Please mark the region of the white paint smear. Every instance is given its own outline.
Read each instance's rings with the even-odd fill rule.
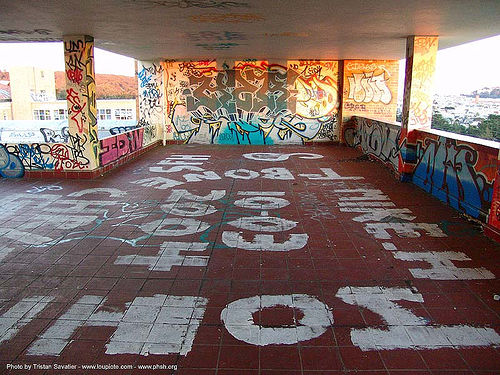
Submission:
[[[354,345],[359,347],[362,351],[379,350],[412,349],[438,349],[450,347],[456,348],[467,347],[487,346],[500,344],[500,336],[491,328],[474,327],[465,325],[445,326],[429,326],[424,318],[416,316],[409,310],[398,305],[394,301],[402,300],[423,303],[423,297],[418,293],[413,293],[410,289],[396,288],[364,287],[346,287],[339,289],[336,295],[345,302],[357,306],[362,306],[380,315],[388,327],[384,329],[376,328],[351,329],[351,339]]]
[[[117,327],[106,346],[106,354],[137,354],[141,355],[158,354],[162,355],[176,353],[185,355],[191,350],[194,338],[204,314],[208,300],[202,297],[155,295],[151,297],[137,297],[131,303],[127,303],[125,312],[117,312],[97,311],[103,306],[105,299],[101,296],[85,296],[73,305],[32,344],[28,350],[28,355],[59,356],[70,343],[72,337],[78,328],[83,326],[100,327],[104,326]]]
[[[486,279],[495,279],[495,275],[483,267],[479,268],[459,268],[454,265],[452,261],[468,261],[472,260],[466,254],[458,252],[421,252],[417,253],[403,252],[393,252],[393,256],[397,259],[407,261],[423,261],[429,263],[432,267],[427,269],[419,268],[413,268],[409,270],[415,278],[425,278],[437,280],[463,280]]]
[[[296,156],[302,159],[319,159],[324,157],[318,154],[308,153],[293,153],[289,154],[271,153],[249,153],[247,154],[243,154],[243,157],[249,159],[259,161],[274,162],[279,161],[283,161],[287,160],[292,156]]]
[[[180,236],[202,232],[208,229],[210,226],[209,224],[195,219],[185,218],[166,218],[164,219],[154,220],[154,221],[140,225],[140,229],[146,233],[152,234],[156,236]]]
[[[402,209],[392,208],[388,209],[382,208],[375,208],[353,207],[343,207],[339,209],[341,212],[364,213],[363,215],[357,216],[352,219],[353,221],[360,222],[366,222],[370,221],[381,222],[395,220],[412,221],[417,217],[410,214],[413,212],[408,209]]]
[[[263,216],[252,216],[250,217],[244,217],[228,222],[228,224],[238,228],[243,229],[260,232],[280,232],[287,231],[297,226],[297,222],[277,217]]]
[[[169,203],[161,205],[161,209],[166,213],[175,215],[179,216],[194,217],[204,216],[212,214],[218,211],[214,206],[207,204],[199,202],[176,202],[174,203]]]
[[[377,189],[338,189],[333,192],[340,193],[356,193],[356,196],[352,196],[340,197],[338,201],[389,201],[389,197],[382,192],[381,190]]]
[[[92,189],[87,189],[76,192],[69,194],[68,195],[68,196],[73,197],[79,197],[90,194],[102,193],[106,193],[107,194],[111,197],[122,197],[126,195],[127,193],[123,191],[116,188],[90,188]]]
[[[163,190],[168,189],[172,187],[184,184],[183,182],[178,181],[171,179],[163,177],[150,177],[152,178],[147,178],[134,181],[131,181],[130,183],[139,185],[145,187],[154,187],[152,188]]]
[[[230,178],[247,180],[254,179],[260,176],[261,175],[257,172],[246,169],[239,169],[237,170],[230,170],[225,172],[225,176]]]
[[[221,313],[221,319],[229,333],[239,340],[250,344],[262,346],[277,344],[294,344],[321,336],[333,322],[333,316],[328,306],[312,296],[301,294],[293,294],[291,295],[268,295],[256,296],[237,300],[228,304]],[[304,316],[298,321],[295,317],[293,326],[266,327],[255,324],[253,314],[267,308],[279,307],[283,306],[293,308],[302,312]]]
[[[421,223],[370,223],[365,225],[365,229],[368,233],[373,234],[376,239],[391,239],[391,236],[388,230],[394,231],[399,237],[414,238],[420,237],[421,235],[418,230],[424,231],[428,235],[432,237],[446,237],[446,234],[441,230],[437,224]]]
[[[261,169],[262,177],[262,178],[276,180],[293,180],[295,179],[293,175],[288,169],[276,167],[274,168]]]
[[[230,247],[255,251],[287,251],[301,249],[307,244],[309,236],[306,234],[290,234],[289,239],[284,242],[280,243],[275,242],[274,235],[268,234],[256,234],[251,242],[245,240],[239,232],[227,231],[223,231],[222,238],[223,243]]]
[[[213,190],[208,194],[204,196],[196,195],[191,193],[187,190],[183,189],[173,189],[170,195],[166,201],[169,202],[175,202],[179,200],[202,201],[204,202],[209,201],[219,200],[223,198],[226,194],[226,190]]]
[[[21,329],[29,323],[42,311],[43,311],[54,298],[45,296],[34,296],[32,297],[28,297],[21,300],[0,316],[0,343],[7,341],[14,337]]]
[[[264,210],[279,209],[283,208],[289,205],[291,203],[287,200],[282,198],[275,197],[259,196],[255,196],[251,197],[248,197],[241,199],[235,201],[234,204],[239,207],[250,209]]]
[[[323,173],[323,175],[319,174],[299,174],[300,177],[305,177],[311,180],[357,180],[364,179],[364,177],[356,176],[343,177],[338,174],[330,168],[319,168]]]
[[[114,263],[118,265],[135,265],[148,266],[148,270],[159,271],[170,271],[173,266],[193,266],[202,267],[207,265],[210,257],[208,256],[204,256],[181,254],[181,252],[201,252],[206,250],[208,246],[208,243],[189,242],[175,242],[169,241],[163,243],[160,247],[160,249],[157,256],[142,256],[136,255],[118,256]]]

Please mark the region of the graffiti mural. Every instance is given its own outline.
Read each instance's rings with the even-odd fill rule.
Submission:
[[[355,128],[350,127],[344,130],[344,139],[349,146],[359,148],[363,153],[376,158],[397,172],[399,167],[401,152],[399,145],[399,141],[401,133],[401,127],[374,120],[358,117],[354,117],[355,124]]]
[[[139,62],[138,71],[139,108],[139,116],[142,126],[155,124],[163,126],[164,122],[164,96],[163,79],[164,67],[159,63]]]
[[[216,61],[212,61],[182,62],[169,63],[167,67],[168,130],[171,138],[190,143],[242,144],[278,144],[301,143],[309,141],[328,141],[338,139],[337,116],[339,102],[338,85],[338,61],[289,61],[287,66],[269,63],[265,61],[236,61],[231,69],[225,62],[221,70]]]
[[[396,121],[398,83],[398,75],[399,65],[398,61],[388,60],[372,61],[374,60],[344,60],[343,91],[343,101],[342,116],[346,120],[353,115],[358,115],[375,118],[379,120],[388,121]]]
[[[343,132],[343,137],[349,146],[359,148],[363,153],[379,160],[395,171],[402,180],[411,181],[418,186],[459,211],[488,224],[493,228],[500,229],[500,203],[498,185],[498,149],[473,142],[457,139],[457,135],[448,137],[419,130],[413,130],[411,139],[412,145],[407,145],[405,140],[401,141],[404,128],[393,124],[354,116],[354,126],[347,127]],[[402,179],[405,172],[405,160],[415,160],[415,165],[408,174],[409,179]]]
[[[493,199],[493,183],[495,179],[497,155],[494,150],[477,144],[462,142],[454,139],[430,135],[419,132],[422,136],[417,142],[417,164],[413,176],[413,182],[422,188],[456,209],[485,222]]]
[[[106,165],[138,150],[143,147],[143,138],[144,128],[139,128],[134,130],[111,137],[100,140],[101,148],[100,161],[102,165]]]

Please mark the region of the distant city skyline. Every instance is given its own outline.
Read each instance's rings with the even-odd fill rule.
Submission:
[[[438,51],[436,66],[435,89],[436,94],[459,94],[468,93],[484,87],[500,87],[500,70],[497,65],[500,60],[500,34],[493,37]],[[35,66],[56,71],[64,71],[64,59],[61,43],[0,43],[0,70],[7,70],[11,66]],[[135,75],[134,59],[96,48],[95,53],[95,68],[97,74],[116,74],[130,76]],[[404,79],[404,60],[400,60],[399,85],[401,98]]]

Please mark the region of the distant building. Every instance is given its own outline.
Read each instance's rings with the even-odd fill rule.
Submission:
[[[9,81],[0,81],[0,120],[37,120],[42,121],[63,120],[67,118],[67,100],[56,100],[56,92],[54,71],[32,67],[16,67],[9,70]],[[136,99],[97,99],[98,120],[136,120]]]

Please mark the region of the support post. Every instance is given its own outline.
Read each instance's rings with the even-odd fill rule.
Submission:
[[[414,168],[416,160],[416,148],[414,131],[417,129],[430,129],[432,123],[434,80],[438,42],[438,36],[409,36],[407,39],[406,52],[406,63],[401,135],[400,140],[400,149],[401,155],[399,169],[402,181],[409,180]]]
[[[70,164],[66,163],[63,169],[76,170],[92,170],[99,167],[99,147],[97,121],[96,94],[94,67],[94,37],[84,35],[78,36],[64,36],[65,73],[66,77],[66,96],[68,111],[69,144],[72,154],[72,160],[68,160]]]

